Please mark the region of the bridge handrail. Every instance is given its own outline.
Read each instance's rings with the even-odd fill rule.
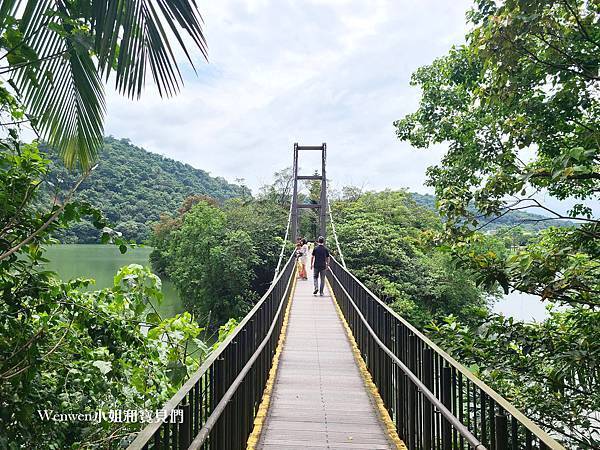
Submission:
[[[348,276],[380,307],[404,326],[418,339],[449,364],[453,368],[492,399],[510,415],[524,426],[528,433],[531,433],[539,439],[541,444],[551,449],[564,450],[564,447],[555,440],[547,433],[495,391],[481,380],[471,373],[471,371],[462,365],[423,334],[415,327],[398,314],[380,299],[347,269],[332,257],[332,269],[329,273],[335,277],[350,299],[352,298],[335,273],[338,269],[342,271]],[[377,336],[377,343],[383,345],[382,349],[391,356],[395,353]],[[360,315],[364,319],[359,307],[352,301]],[[395,354],[393,358],[398,359]],[[369,329],[372,329],[369,324]]]
[[[288,279],[276,312],[272,319],[268,330],[255,352],[251,355],[237,375],[246,375],[248,371],[247,366],[255,362],[261,352],[265,349],[266,343],[272,335],[273,330],[281,315],[281,310],[289,293],[296,258],[292,255],[267,291],[223,342],[209,356],[200,367],[184,384],[173,397],[167,401],[162,410],[167,418],[171,413],[198,385],[206,374],[214,368],[216,363],[222,359],[222,355],[229,349],[242,332],[246,332],[250,321],[253,320],[276,289],[281,290],[281,284],[286,276]],[[149,442],[166,422],[153,422],[140,431],[134,441],[128,446],[128,450],[139,450],[148,448]],[[184,424],[190,430],[178,430],[178,435],[174,441],[174,448],[187,448],[190,443],[192,424],[186,423],[186,418],[184,413]],[[200,427],[196,426],[198,435],[205,427],[205,425],[210,419],[212,428],[221,415],[227,402],[220,402],[213,408],[205,423]],[[260,391],[254,403],[258,404],[262,395],[262,388]],[[239,386],[238,376],[236,376],[231,385]],[[228,388],[221,399],[228,394],[228,401],[232,399]],[[210,392],[211,398],[214,398],[215,392]],[[211,418],[217,412],[217,417]],[[209,448],[218,448],[210,446]]]
[[[278,320],[286,303],[287,302],[281,301],[268,331],[265,337],[232,383],[222,398],[206,421],[204,425],[190,445],[188,450],[196,450],[201,448],[209,434],[224,411],[226,406],[232,398],[245,377],[251,369],[272,336],[274,330]],[[288,283],[292,281],[289,279]]]
[[[443,404],[407,366],[381,341],[368,322],[360,310],[334,273],[330,275],[336,279],[364,325],[377,344],[393,361],[427,398],[458,431],[475,450],[485,450],[485,448],[481,443]]]

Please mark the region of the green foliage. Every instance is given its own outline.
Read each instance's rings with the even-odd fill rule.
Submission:
[[[429,184],[435,187],[438,208],[446,219],[443,239],[455,262],[474,274],[479,284],[538,295],[541,300],[555,302],[567,310],[553,314],[543,324],[525,324],[494,316],[480,327],[465,328],[454,322],[435,331],[437,340],[459,357],[478,365],[480,373],[493,387],[529,412],[540,424],[573,448],[596,448],[598,444],[598,357],[600,350],[597,325],[600,302],[600,221],[592,215],[592,203],[600,198],[600,100],[598,90],[600,59],[600,3],[580,0],[554,1],[507,0],[503,2],[483,0],[468,15],[472,27],[465,44],[413,73],[412,83],[423,90],[418,110],[395,123],[398,137],[422,149],[434,143],[448,143],[448,150],[439,165],[428,169]],[[477,233],[486,222],[524,211],[539,210],[567,226],[547,228],[535,237],[510,229],[499,229],[495,235]],[[566,216],[549,208],[538,200],[544,192],[558,199],[574,198],[579,201]],[[537,223],[550,222],[550,218],[539,217]]]
[[[0,218],[0,267],[6,268],[13,264],[21,264],[17,256],[21,252],[28,253],[33,260],[41,255],[40,245],[49,242],[50,233],[57,232],[71,222],[87,217],[104,243],[111,241],[122,249],[126,249],[126,241],[107,226],[108,222],[101,212],[86,202],[71,200],[69,193],[61,203],[53,202],[49,209],[35,204],[35,199],[44,178],[50,175],[49,162],[39,151],[36,143],[23,145],[11,136],[0,141],[0,200],[2,211]]]
[[[185,300],[197,306],[200,313],[204,315],[211,314],[211,319],[218,323],[222,323],[231,317],[240,317],[246,310],[249,299],[244,295],[250,285],[253,275],[251,267],[257,263],[254,246],[248,234],[240,230],[225,230],[226,220],[225,214],[216,207],[203,203],[199,203],[186,214],[181,228],[173,233],[171,250],[172,264],[168,265],[167,273],[174,282]]]
[[[332,209],[341,248],[346,262],[351,271],[377,295],[415,325],[422,327],[433,319],[453,313],[466,321],[472,321],[486,311],[485,297],[475,284],[469,273],[455,266],[447,255],[433,248],[428,244],[430,235],[442,226],[437,213],[417,205],[409,194],[403,191],[385,191],[380,193],[368,192],[352,199],[333,202]]]
[[[104,448],[129,437],[142,423],[87,422],[43,420],[37,410],[53,413],[92,414],[96,411],[158,409],[179,387],[211,349],[197,337],[202,330],[189,313],[162,320],[153,307],[162,299],[160,278],[138,264],[124,267],[116,274],[112,288],[93,291],[89,289],[94,280],[61,281],[54,273],[43,270],[45,244],[53,242],[52,234],[88,215],[95,227],[102,230],[103,241],[112,241],[123,252],[127,250],[126,242],[106,226],[107,221],[98,210],[83,202],[72,202],[68,195],[65,201],[41,208],[34,200],[43,179],[50,177],[49,162],[39,151],[36,144],[21,145],[18,140],[8,137],[0,142],[0,305],[0,448]],[[218,335],[222,340],[230,327]],[[198,349],[189,352],[193,344]]]
[[[209,199],[195,196],[187,199],[176,217],[163,215],[155,227],[151,243],[154,248],[150,258],[155,269],[165,274],[173,281],[185,303],[201,316],[207,317],[210,324],[223,324],[230,318],[241,318],[268,288],[276,265],[284,234],[287,214],[286,208],[266,200],[245,200],[235,199],[226,201],[221,207]]]
[[[53,0],[33,1],[5,0],[0,8],[0,46],[9,65],[0,68],[0,73],[10,78],[9,82],[37,132],[54,147],[58,148],[67,166],[72,167],[78,162],[85,171],[90,169],[102,142],[105,108],[105,101],[102,78],[115,80],[116,91],[131,98],[140,97],[149,71],[161,95],[174,95],[179,89],[182,79],[172,47],[176,44],[193,63],[187,48],[198,47],[206,57],[206,45],[196,4],[192,1],[162,2],[150,6],[141,0],[110,2],[95,0],[69,2]]]
[[[177,389],[185,377],[199,366],[197,360],[182,354],[181,348],[202,331],[187,312],[164,321],[157,318],[150,305],[160,300],[160,279],[141,266],[131,265],[120,270],[115,279],[115,287],[91,292],[85,290],[91,280],[60,281],[50,274],[22,271],[10,273],[12,279],[23,279],[27,276],[36,283],[35,290],[31,284],[19,289],[3,283],[1,310],[0,359],[0,420],[3,430],[0,442],[3,446],[20,443],[30,448],[80,448],[81,443],[102,442],[108,432],[118,431],[118,435],[125,435],[140,424],[118,425],[70,422],[61,423],[41,420],[38,410],[50,410],[63,413],[95,412],[99,410],[122,409],[159,408]],[[149,328],[146,336],[144,331],[145,325]]]
[[[175,392],[211,349],[198,338],[201,329],[189,312],[163,320],[153,307],[161,298],[159,278],[137,264],[120,269],[111,288],[95,291],[87,289],[93,280],[60,281],[55,274],[43,270],[44,246],[71,223],[89,219],[80,226],[88,232],[101,229],[101,241],[116,244],[122,253],[128,250],[121,233],[108,227],[108,220],[86,200],[73,201],[74,192],[90,173],[90,165],[102,140],[104,101],[100,77],[116,70],[117,89],[131,96],[141,93],[147,62],[160,90],[172,94],[179,85],[177,70],[163,27],[179,38],[179,28],[184,28],[200,48],[205,49],[195,5],[185,2],[159,4],[151,14],[137,2],[31,2],[7,1],[0,5],[0,48],[7,64],[0,71],[9,81],[0,83],[0,115],[4,132],[0,138],[0,440],[0,448],[105,448],[124,444],[141,423],[89,422],[43,420],[44,409],[50,414],[93,414],[98,411],[156,409]],[[69,167],[78,161],[85,174],[80,177],[52,172],[49,159],[38,150],[37,142],[25,145],[19,141],[19,123],[28,122],[59,151]],[[54,180],[52,191],[41,188],[48,179]],[[218,333],[221,340],[230,329],[231,325]],[[181,170],[183,177],[191,171]],[[217,187],[224,183],[214,180]]]
[[[480,283],[489,286],[499,282],[507,294],[510,289],[537,295],[542,299],[569,305],[585,305],[593,307],[600,307],[600,263],[598,257],[598,242],[582,238],[579,230],[567,227],[545,229],[534,239],[530,239],[526,245],[517,247],[512,251],[498,250],[508,243],[499,236],[490,236],[474,234],[450,246],[450,251],[461,265],[478,274],[477,278]]]
[[[259,196],[252,200],[233,199],[225,202],[223,208],[227,216],[227,227],[232,230],[243,231],[249,237],[255,252],[256,262],[252,264],[253,276],[251,284],[251,290],[257,293],[259,297],[269,288],[274,274],[274,270],[277,264],[285,233],[289,209],[289,199],[287,204],[274,203]]]
[[[440,165],[428,169],[429,183],[435,187],[439,209],[447,219],[446,232],[451,241],[459,241],[481,226],[477,211],[492,218],[510,212],[533,208],[547,212],[560,220],[568,218],[542,205],[533,195],[543,190],[560,199],[574,197],[582,200],[570,212],[570,216],[581,220],[579,227],[570,222],[570,230],[552,231],[562,243],[560,250],[553,244],[554,256],[538,248],[519,259],[533,258],[531,265],[523,261],[521,274],[515,269],[514,260],[495,265],[488,274],[504,285],[511,284],[523,291],[559,301],[596,304],[586,293],[579,280],[568,286],[562,270],[577,265],[597,280],[599,275],[596,265],[600,222],[592,217],[590,206],[585,201],[599,198],[600,186],[599,143],[600,103],[593,90],[598,80],[598,3],[509,1],[499,6],[484,1],[469,15],[474,26],[468,37],[468,44],[454,49],[446,56],[416,71],[411,81],[423,89],[419,110],[396,122],[398,136],[420,148],[439,142],[449,142],[449,148]],[[538,269],[532,278],[531,267]]]
[[[265,201],[276,204],[283,205],[289,204],[293,189],[293,177],[292,168],[289,167],[274,173],[272,183],[261,186],[260,191],[259,198]]]
[[[109,137],[104,139],[104,145],[100,152],[100,161],[97,167],[78,189],[76,197],[99,208],[115,226],[114,229],[119,232],[126,238],[140,243],[149,239],[152,222],[157,222],[161,214],[173,214],[187,197],[196,194],[204,194],[220,201],[234,197],[246,197],[251,194],[247,188],[231,184],[219,177],[211,177],[208,173],[177,161],[154,154],[132,145],[125,139],[120,140]],[[52,161],[51,170],[47,178],[48,182],[41,187],[43,194],[40,204],[46,204],[52,201],[57,194],[73,184],[79,174],[65,169],[57,152],[47,148],[48,158]],[[98,243],[98,232],[88,220],[83,220],[63,232],[58,236],[61,241],[72,243]]]
[[[477,376],[496,389],[522,412],[562,440],[571,448],[598,448],[600,427],[593,414],[600,409],[600,379],[598,371],[600,364],[600,354],[597,344],[600,338],[600,313],[590,309],[577,307],[563,311],[552,310],[549,318],[541,323],[524,323],[500,316],[493,316],[481,324],[476,333],[471,327],[463,326],[452,317],[429,329],[429,335],[474,372]]]

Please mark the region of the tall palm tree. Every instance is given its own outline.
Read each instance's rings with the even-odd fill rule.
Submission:
[[[0,74],[11,86],[41,138],[60,150],[66,165],[72,167],[78,163],[83,170],[88,170],[96,158],[98,150],[102,143],[105,111],[104,82],[113,81],[118,92],[131,98],[138,98],[143,90],[149,72],[161,96],[171,96],[178,92],[183,82],[173,47],[179,47],[194,68],[190,52],[194,46],[207,58],[207,47],[202,28],[202,19],[194,0],[0,0],[0,48],[5,51],[0,56]]]

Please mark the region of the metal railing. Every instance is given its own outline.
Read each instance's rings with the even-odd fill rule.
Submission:
[[[503,398],[392,310],[336,261],[332,259],[328,277],[336,298],[386,407],[395,424],[399,436],[410,449],[463,449],[467,448],[501,450],[563,449],[563,447]]]
[[[234,331],[209,357],[198,370],[164,406],[164,416],[168,418],[173,410],[183,409],[183,423],[155,422],[143,429],[128,448],[132,450],[145,449],[187,449],[224,450],[246,448],[247,439],[252,431],[254,421],[268,378],[283,322],[285,308],[289,301],[295,268],[295,258],[291,257],[267,292],[239,324]]]

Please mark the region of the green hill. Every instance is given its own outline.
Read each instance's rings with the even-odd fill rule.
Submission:
[[[523,211],[511,211],[504,215],[498,217],[483,228],[485,230],[495,230],[499,228],[506,227],[520,226],[524,229],[532,231],[538,231],[551,226],[560,226],[573,225],[573,222],[562,220],[558,220],[550,219],[546,216],[530,213]],[[435,196],[428,194],[411,193],[413,200],[418,204],[429,209],[436,210],[435,201]],[[482,218],[480,223],[485,223],[488,219]]]
[[[174,213],[185,198],[194,194],[206,195],[221,201],[230,198],[252,195],[248,188],[230,183],[220,177],[212,177],[206,172],[180,162],[144,150],[131,144],[128,139],[117,139],[108,136],[100,153],[99,164],[92,174],[78,189],[77,198],[89,202],[100,209],[126,238],[141,242],[149,237],[150,224],[158,220],[161,213]],[[79,174],[67,171],[56,153],[49,149],[45,149],[53,163],[49,183],[45,183],[42,196],[46,203],[51,200],[54,188],[64,193],[72,186]],[[80,243],[98,242],[98,232],[91,223],[84,221],[73,226],[60,237],[63,242]]]
[[[124,237],[142,243],[149,237],[152,222],[158,221],[161,214],[176,212],[186,197],[196,194],[206,195],[220,201],[230,198],[252,196],[247,187],[230,183],[220,177],[212,177],[207,172],[134,146],[126,139],[107,137],[100,153],[98,166],[78,190],[77,198],[88,202],[102,210],[117,230],[123,233]],[[71,188],[79,177],[79,173],[66,170],[57,153],[51,149],[44,148],[52,162],[52,169],[48,179],[48,183],[44,183],[40,199],[46,206],[51,203],[56,190],[62,195]],[[534,222],[542,216],[516,211],[499,218],[485,228],[491,230],[501,227],[521,224],[523,228],[533,231],[552,225],[561,225],[556,221]],[[99,233],[90,222],[83,220],[58,236],[61,241],[72,243],[91,243],[98,242]],[[435,210],[435,196],[410,193],[417,204]]]

